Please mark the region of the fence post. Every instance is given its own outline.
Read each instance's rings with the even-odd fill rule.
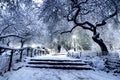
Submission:
[[[9,65],[8,70],[9,72],[11,70],[12,62],[12,61],[14,50],[11,51],[11,52]]]

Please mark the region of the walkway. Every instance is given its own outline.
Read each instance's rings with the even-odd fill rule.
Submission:
[[[0,80],[120,80],[120,78],[116,76],[113,76],[112,74],[101,71],[93,70],[70,70],[56,69],[52,69],[40,68],[36,68],[24,67],[22,68],[17,71],[13,71],[4,75],[4,78],[0,78]],[[64,55],[47,55],[49,56],[36,57],[33,59],[50,59],[57,60],[55,59],[66,60],[74,60],[76,59],[69,58]]]

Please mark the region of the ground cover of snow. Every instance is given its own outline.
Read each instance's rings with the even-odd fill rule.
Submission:
[[[91,70],[71,70],[55,69],[50,69],[40,68],[36,68],[24,67],[23,65],[23,67],[17,70],[5,73],[3,76],[0,76],[0,80],[120,80],[120,76],[118,75],[116,75],[116,76],[111,73],[107,73],[103,71],[97,70],[99,69]],[[77,59],[73,59],[75,58],[68,57],[64,54],[48,54],[50,55],[42,56],[38,56],[31,58],[34,59],[45,59],[60,60],[79,60]],[[100,58],[96,58],[94,59],[93,60],[95,64],[98,64],[94,61],[97,61],[95,60],[101,61]],[[29,59],[30,59],[30,57],[26,58]],[[99,62],[97,63],[101,63],[103,62]],[[84,60],[86,59],[81,58]],[[23,64],[22,62],[20,65]],[[19,67],[18,64],[17,67]],[[98,66],[100,66],[99,64]]]
[[[36,56],[32,58],[33,59],[47,59],[50,60],[48,59],[57,60],[79,60],[81,59],[77,59],[69,57],[68,58],[65,54],[61,54],[57,53],[59,54],[51,54],[40,56]],[[32,57],[28,57],[28,59],[31,59],[31,58]]]
[[[24,67],[18,70],[19,71],[14,71],[10,73],[5,74],[4,77],[0,78],[0,80],[120,80],[120,76],[113,76],[112,74],[101,71],[85,70],[69,70],[53,69],[42,69],[30,68]]]

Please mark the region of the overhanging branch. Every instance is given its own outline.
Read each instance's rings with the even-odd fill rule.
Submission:
[[[79,26],[74,26],[72,29],[67,31],[61,32],[61,35],[65,33],[70,33],[77,27]]]
[[[0,46],[1,49],[14,50],[23,50],[28,48],[32,48],[30,47],[18,48],[14,48],[6,46]]]
[[[62,32],[61,31],[61,35],[65,33],[71,33],[75,28],[80,27],[87,30],[93,31],[93,29],[82,25],[81,26],[77,25],[75,26],[70,30]]]
[[[17,37],[22,39],[26,39],[25,38],[18,35],[10,34],[11,35],[6,35],[0,36],[0,38],[4,38],[11,37]]]
[[[14,24],[8,24],[5,28],[4,27],[0,33],[0,35],[7,29]]]
[[[103,20],[101,23],[97,24],[96,23],[96,27],[102,26],[105,25],[107,20],[115,16],[115,14],[116,16],[118,12],[117,9],[117,4],[112,0],[111,0],[113,3],[115,7],[115,12],[104,19]]]

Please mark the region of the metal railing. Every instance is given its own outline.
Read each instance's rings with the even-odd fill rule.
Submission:
[[[4,56],[0,55],[0,75],[1,75],[8,71],[11,71],[12,66],[16,63],[23,61],[25,57],[31,57],[45,55],[50,53],[45,49],[36,49],[29,47],[21,49],[13,49],[7,48],[6,50],[10,52],[8,54],[10,55],[6,55]]]

